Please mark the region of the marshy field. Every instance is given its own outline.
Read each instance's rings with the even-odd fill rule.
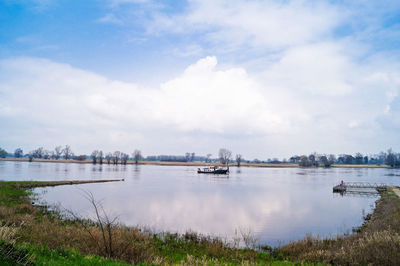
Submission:
[[[347,181],[385,182],[389,185],[396,185],[400,171],[395,169],[349,169],[253,168],[232,168],[229,176],[198,175],[193,167],[183,166],[122,165],[58,164],[34,162],[0,162],[0,183],[1,256],[2,264],[79,264],[83,265],[134,264],[152,265],[167,264],[196,265],[277,264],[359,264],[394,265],[400,263],[400,198],[391,190],[367,196],[332,194],[332,187],[343,179]],[[73,184],[73,180],[89,181],[120,179],[118,182]]]

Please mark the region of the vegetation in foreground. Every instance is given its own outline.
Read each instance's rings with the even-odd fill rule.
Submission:
[[[14,263],[27,264],[72,264],[91,265],[104,264],[121,265],[125,263],[136,264],[185,264],[189,265],[196,264],[216,265],[221,264],[233,265],[242,264],[257,264],[261,265],[270,264],[294,264],[275,257],[270,250],[264,251],[258,251],[248,248],[241,249],[220,239],[189,232],[182,235],[167,233],[155,233],[134,227],[127,227],[116,223],[98,208],[99,215],[97,221],[85,220],[75,216],[66,217],[56,211],[52,211],[45,207],[32,205],[29,197],[33,198],[30,188],[51,185],[55,185],[54,182],[0,182],[0,239],[1,243],[0,254],[0,264]]]
[[[155,233],[135,227],[127,227],[117,224],[98,208],[98,221],[85,220],[75,216],[66,217],[45,207],[33,206],[29,198],[33,196],[30,189],[34,187],[52,185],[54,182],[0,182],[0,265],[32,265],[36,264],[57,265],[77,264],[82,265],[121,265],[128,264],[157,265],[161,264],[200,265],[235,265],[240,264],[263,265],[289,265],[296,261],[305,264],[351,264],[400,265],[400,199],[392,191],[384,192],[377,204],[375,212],[367,217],[365,223],[356,234],[335,239],[319,239],[310,237],[275,249],[266,246],[256,250],[251,248],[251,240],[247,239],[250,248],[239,248],[220,239],[189,232],[182,235],[167,233]]]
[[[365,265],[400,265],[400,198],[391,190],[381,192],[381,198],[377,201],[374,213],[365,217],[365,223],[358,229],[356,234],[340,237],[331,240],[308,237],[304,239],[279,248],[278,250],[283,254],[285,258],[316,263],[350,265],[358,264]]]

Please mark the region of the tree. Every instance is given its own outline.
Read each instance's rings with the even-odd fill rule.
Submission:
[[[354,157],[351,155],[344,155],[344,163],[347,164],[353,164],[354,162]]]
[[[206,157],[206,162],[211,162],[211,158],[212,154],[208,154],[206,155],[207,159]]]
[[[301,157],[300,155],[299,166],[304,167],[310,167],[312,164],[309,159],[310,158],[305,155],[302,155]]]
[[[50,151],[46,150],[44,150],[43,153],[43,158],[46,159],[50,159],[50,155],[51,155]]]
[[[106,161],[107,159],[107,164],[110,164],[113,156],[112,157],[112,153],[108,152],[105,157]]]
[[[103,152],[100,150],[98,153],[99,164],[102,165],[103,163]]]
[[[189,152],[186,152],[185,154],[185,158],[186,162],[190,161],[190,156],[191,156]]]
[[[14,153],[14,157],[17,158],[21,158],[23,155],[23,150],[21,148],[17,148]]]
[[[360,153],[356,153],[355,158],[355,164],[363,164],[363,155]]]
[[[1,148],[0,149],[0,158],[6,158],[7,154],[8,154],[7,151]]]
[[[195,153],[194,152],[192,153],[191,154],[190,160],[193,162],[195,157]]]
[[[118,164],[121,154],[121,152],[119,151],[115,151],[113,155],[113,162],[115,165]]]
[[[221,163],[222,164],[227,166],[229,171],[229,161],[230,161],[232,156],[232,152],[230,150],[223,148],[222,147],[219,151],[219,159]]]
[[[30,151],[32,152],[29,152],[28,156],[29,160],[29,162],[32,162],[34,157],[34,151]]]
[[[63,150],[64,158],[67,160],[71,158],[72,156],[72,151],[69,145],[66,145],[64,149]]]
[[[320,161],[324,166],[325,167],[330,167],[331,165],[331,164],[326,155],[322,155],[321,157],[320,155]]]
[[[95,164],[97,163],[97,159],[99,152],[98,150],[94,150],[91,154],[91,157],[94,165]]]
[[[385,164],[390,165],[388,166],[394,167],[396,164],[396,157],[391,148],[390,148],[387,153],[385,161]]]
[[[237,167],[240,167],[241,162],[242,158],[242,155],[241,154],[237,154],[236,157]]]
[[[318,167],[318,163],[316,159],[317,155],[316,157],[316,153],[312,153],[314,154],[311,154],[308,156],[309,162],[311,165],[311,166],[315,166]]]
[[[122,164],[126,165],[129,158],[129,155],[124,153],[121,153],[121,164]]]
[[[132,155],[133,158],[135,162],[135,164],[138,164],[139,160],[141,160],[142,157],[141,152],[141,151],[136,149]]]
[[[44,152],[43,147],[41,147],[37,148],[37,149],[33,151],[33,157],[35,158],[39,158],[39,159],[43,157]]]
[[[336,161],[336,156],[334,154],[330,154],[328,158],[328,160],[331,165],[335,163]]]
[[[63,151],[61,146],[56,146],[58,147],[55,147],[54,155],[56,160],[60,159],[61,155],[62,155]]]

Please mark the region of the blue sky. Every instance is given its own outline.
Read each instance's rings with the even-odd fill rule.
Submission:
[[[131,151],[139,147],[145,154],[182,154],[187,151],[203,154],[216,153],[221,146],[250,158],[262,159],[314,152],[329,153],[373,153],[392,147],[400,151],[399,130],[400,42],[400,3],[393,1],[193,1],[116,0],[104,1],[67,1],[37,0],[33,1],[0,1],[0,146],[12,151],[21,146],[26,152],[39,146],[52,150],[56,145],[71,144],[76,153],[89,153],[94,149]]]

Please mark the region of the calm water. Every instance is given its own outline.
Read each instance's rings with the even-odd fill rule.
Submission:
[[[229,176],[198,175],[195,167],[155,166],[119,166],[80,164],[9,162],[0,161],[0,180],[70,180],[124,178],[125,182],[106,183],[38,189],[41,199],[51,204],[57,204],[91,218],[92,211],[87,201],[83,196],[83,190],[92,192],[97,200],[101,200],[105,210],[113,215],[119,215],[119,220],[128,225],[139,225],[149,227],[157,231],[165,230],[179,232],[183,232],[190,229],[199,232],[228,238],[232,238],[239,229],[253,231],[261,243],[267,243],[274,246],[302,238],[309,233],[322,236],[331,236],[351,232],[352,227],[361,225],[363,215],[371,212],[377,198],[342,196],[332,193],[332,187],[342,181],[353,181],[383,182],[393,185],[400,185],[400,171],[392,169],[301,169],[285,168],[281,169],[265,168],[232,168]]]

